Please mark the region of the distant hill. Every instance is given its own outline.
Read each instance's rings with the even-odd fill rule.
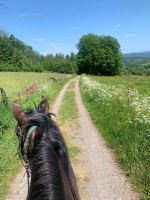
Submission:
[[[131,53],[123,54],[124,59],[133,58],[149,58],[150,60],[150,51],[146,52],[139,52]]]
[[[133,53],[123,54],[124,65],[125,73],[126,74],[144,75],[150,75],[150,51],[148,52],[143,52]]]
[[[141,52],[133,53],[123,54],[123,59],[126,67],[136,67],[147,64],[150,64],[150,51],[146,52]]]

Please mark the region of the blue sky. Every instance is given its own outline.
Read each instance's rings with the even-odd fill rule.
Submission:
[[[74,1],[70,0],[28,0],[24,1],[18,0],[0,0],[0,27],[9,33],[13,34],[20,39],[34,48],[34,49],[43,54],[51,53],[55,54],[60,52],[66,54],[72,51],[77,52],[76,46],[81,36],[88,33],[92,33],[100,35],[110,35],[118,39],[123,53],[143,51],[150,51],[150,0],[78,0]],[[3,3],[6,7],[1,6]]]

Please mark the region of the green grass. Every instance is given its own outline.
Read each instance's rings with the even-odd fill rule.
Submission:
[[[75,95],[73,89],[73,84],[72,82],[68,89],[64,97],[62,105],[59,112],[60,116],[62,122],[67,122],[69,119],[69,121],[74,120],[78,117],[78,113],[75,101]]]
[[[92,119],[99,130],[107,142],[108,146],[112,149],[116,156],[118,161],[122,167],[126,172],[126,174],[130,179],[133,184],[134,189],[142,194],[143,198],[141,199],[149,200],[150,198],[150,152],[150,126],[142,124],[136,123],[127,123],[128,116],[132,117],[132,109],[129,107],[124,107],[122,103],[116,99],[113,99],[110,104],[106,104],[102,102],[101,103],[97,103],[91,99],[84,89],[84,91],[81,86],[81,92],[83,100],[89,112]],[[150,77],[140,77],[136,76],[136,77],[131,76],[129,77],[92,77],[93,80],[97,80],[99,82],[107,85],[111,84],[116,86],[122,84],[121,80],[125,80],[130,83],[130,87],[132,84],[132,88],[136,88],[142,94],[150,94],[149,83],[148,81]]]
[[[76,156],[80,153],[81,153],[81,151],[80,147],[75,146],[71,146],[69,149],[69,150],[71,153],[72,154]]]
[[[81,148],[80,147],[73,144],[71,137],[72,137],[71,132],[74,132],[76,128],[78,125],[78,111],[76,105],[75,99],[75,95],[73,90],[74,86],[74,82],[72,82],[69,86],[66,93],[65,93],[64,97],[59,113],[59,118],[60,118],[59,122],[61,125],[64,137],[67,144],[70,156],[74,163],[76,163],[77,157],[80,152],[81,152]]]
[[[23,93],[21,99],[23,108],[27,108],[30,107],[34,107],[32,101],[38,104],[40,100],[42,95],[47,96],[49,99],[50,106],[51,106],[57,95],[63,86],[72,76],[58,74],[54,73],[19,73],[11,72],[13,73],[5,72],[0,72],[0,87],[3,87],[6,91],[7,95],[9,98],[9,104],[11,105],[11,102],[18,97],[17,92],[21,90],[25,87],[31,85],[36,82],[39,86],[40,85],[46,86],[44,90],[43,89],[39,91],[29,99]],[[18,143],[17,139],[15,136],[15,126],[16,122],[13,117],[11,111],[11,106],[9,108],[5,108],[1,101],[0,106],[0,113],[1,111],[0,120],[0,200],[3,200],[7,193],[9,189],[10,183],[15,177],[21,168],[21,163],[19,159],[16,155]],[[48,78],[53,77],[57,80],[55,82],[51,79]]]
[[[25,72],[0,72],[0,87],[4,88],[4,89],[11,102],[14,98],[18,98],[18,93],[19,91],[24,92],[24,90],[27,86],[31,86],[34,82],[35,83],[38,85],[54,85],[52,78],[56,79],[56,83],[61,85],[64,80],[65,79],[69,79],[69,75],[53,73],[48,73],[50,72],[45,73],[41,73]]]
[[[82,152],[81,147],[77,146],[73,146],[73,144],[69,146],[68,145],[69,154],[71,159],[73,163],[73,164],[77,164],[79,161],[78,155]]]
[[[129,88],[133,88],[137,89],[137,91],[141,94],[145,94],[150,95],[150,76],[140,76],[134,75],[131,75],[127,76],[121,76],[109,77],[101,76],[103,77],[93,76],[92,79],[104,84],[113,85],[117,86],[118,85],[124,85],[128,87]]]

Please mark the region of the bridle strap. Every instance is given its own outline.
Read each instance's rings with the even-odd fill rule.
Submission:
[[[34,132],[37,127],[38,126],[33,126],[28,130],[27,135],[23,146],[24,158],[25,162],[27,162],[27,156],[28,152],[29,142],[31,136]]]
[[[30,127],[30,128],[27,133],[27,134],[23,147],[23,153],[24,153],[23,157],[21,157],[22,162],[24,167],[26,171],[28,184],[28,195],[29,193],[29,188],[30,182],[29,184],[30,180],[30,173],[28,160],[27,155],[28,154],[29,142],[30,138],[34,132],[37,127],[38,126],[34,126]]]

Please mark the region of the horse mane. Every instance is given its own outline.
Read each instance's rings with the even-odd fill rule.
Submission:
[[[47,199],[54,200],[79,200],[79,196],[76,183],[75,176],[72,169],[70,162],[66,145],[61,133],[56,123],[49,117],[45,114],[41,113],[38,113],[30,116],[28,122],[24,128],[24,131],[27,131],[31,126],[37,126],[37,133],[35,136],[32,151],[28,156],[31,173],[31,179],[30,188],[27,200],[49,200]]]

